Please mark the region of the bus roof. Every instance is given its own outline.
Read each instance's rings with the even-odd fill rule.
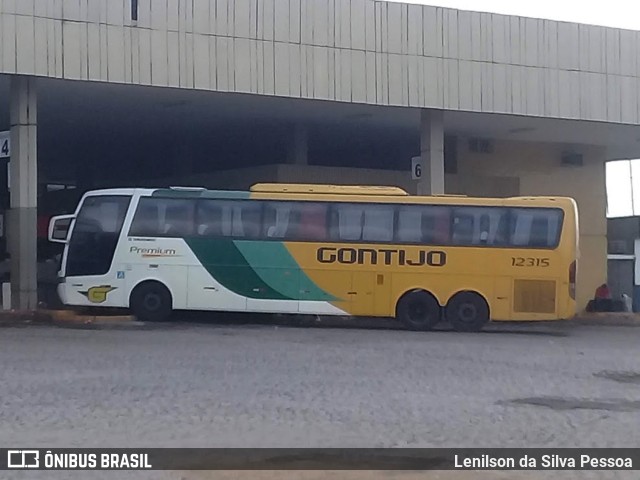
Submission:
[[[371,186],[349,185],[332,185],[310,184],[290,184],[262,183],[253,185],[250,189],[251,192],[270,193],[287,193],[300,194],[304,193],[319,194],[352,195],[403,196],[410,195],[404,190],[398,187],[390,186]]]
[[[575,201],[570,197],[556,196],[481,197],[469,197],[461,195],[441,195],[425,196],[411,195],[399,187],[368,186],[317,185],[307,184],[256,184],[248,191],[218,190],[191,187],[151,188],[126,188],[106,189],[90,191],[85,195],[132,195],[185,198],[234,199],[310,200],[388,203],[405,203],[445,205],[461,205],[516,206],[521,205],[545,207],[575,205]]]

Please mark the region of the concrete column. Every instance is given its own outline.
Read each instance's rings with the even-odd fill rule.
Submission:
[[[444,176],[444,139],[443,112],[439,110],[422,110],[421,115],[420,136],[421,144],[422,176],[418,184],[418,195],[424,195],[441,194],[445,193]]]
[[[11,276],[12,304],[13,308],[29,310],[37,308],[37,143],[37,95],[34,77],[12,76],[10,91],[10,130],[12,150],[10,161],[10,180],[9,245],[9,250],[11,257]]]
[[[308,165],[308,130],[306,126],[301,124],[294,125],[292,133],[289,139],[287,152],[288,158],[288,163],[298,165]]]

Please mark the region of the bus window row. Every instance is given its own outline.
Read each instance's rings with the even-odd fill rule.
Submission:
[[[563,214],[560,209],[542,208],[526,208],[407,205],[249,200],[201,200],[142,197],[140,201],[129,232],[130,236],[167,237],[201,236],[206,237],[228,237],[240,239],[266,240],[354,242],[369,243],[396,243],[438,245],[523,247],[554,248],[558,244],[562,226]]]

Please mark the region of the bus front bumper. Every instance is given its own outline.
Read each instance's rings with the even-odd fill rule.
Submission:
[[[60,278],[58,281],[57,290],[58,295],[62,304],[67,305],[69,300],[68,296],[68,292],[67,285],[64,278]]]

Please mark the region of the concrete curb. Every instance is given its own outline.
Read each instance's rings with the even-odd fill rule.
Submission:
[[[140,327],[145,325],[143,322],[136,321],[135,317],[123,316],[115,316],[111,317],[103,316],[88,316],[84,315],[69,319],[52,321],[52,324],[56,326],[67,328],[98,329],[109,329],[114,328],[118,329],[123,328]]]
[[[97,327],[130,326],[139,326],[144,324],[138,321],[135,316],[129,315],[116,315],[106,316],[86,315],[80,314],[71,310],[38,310],[34,311],[0,311],[0,326],[52,325],[64,327],[93,326]]]
[[[33,311],[1,310],[0,313],[0,326],[13,326],[36,325],[44,325],[50,323],[50,316],[41,310]]]
[[[640,327],[640,313],[620,312],[609,312],[605,313],[588,313],[577,316],[568,322],[580,325],[616,326],[633,326]]]

